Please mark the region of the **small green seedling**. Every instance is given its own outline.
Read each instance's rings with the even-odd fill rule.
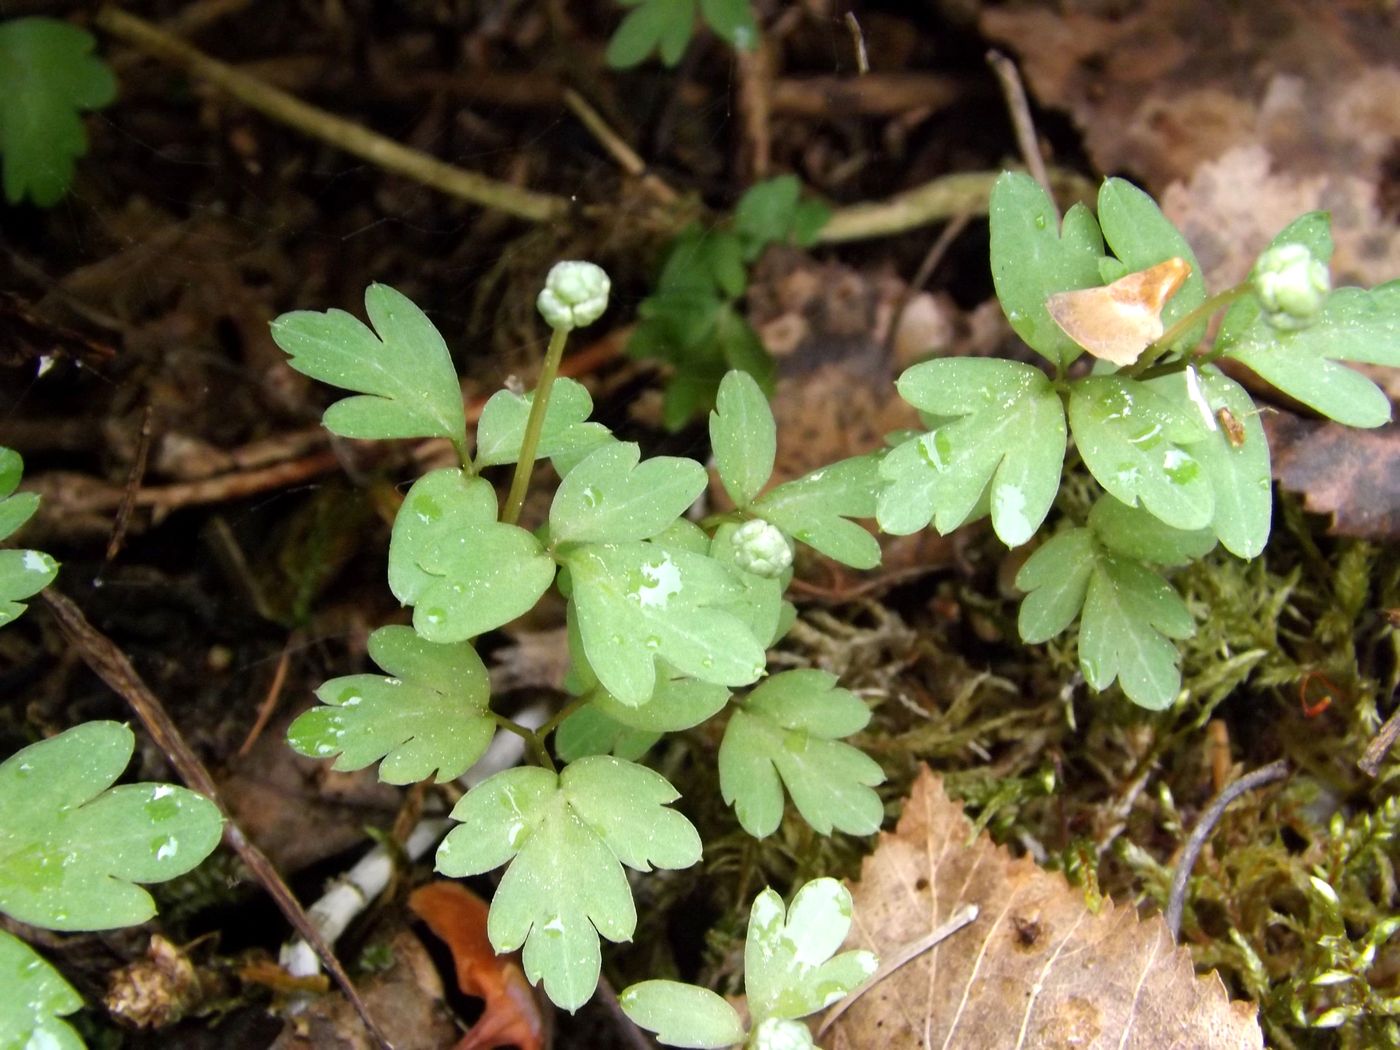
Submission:
[[[797,892],[790,909],[785,909],[782,898],[770,888],[763,891],[752,904],[743,966],[750,1024],[746,1028],[737,1010],[712,990],[669,980],[650,980],[629,987],[618,997],[624,1012],[638,1025],[656,1033],[659,1042],[670,1046],[715,1049],[741,1045],[747,1050],[801,1050],[815,1046],[809,1030],[800,1019],[831,1006],[873,976],[879,963],[873,952],[855,949],[834,956],[848,934],[852,919],[851,894],[835,879],[823,878],[807,883]]]
[[[1179,654],[1173,642],[1194,632],[1193,616],[1161,571],[1197,561],[1219,544],[1239,558],[1255,558],[1268,540],[1272,510],[1269,449],[1258,411],[1246,390],[1219,367],[1223,358],[1236,360],[1319,413],[1351,426],[1376,427],[1390,419],[1389,399],[1370,379],[1338,362],[1400,365],[1400,283],[1331,291],[1326,265],[1333,251],[1326,214],[1306,214],[1277,236],[1245,283],[1209,296],[1189,245],[1146,194],[1120,179],[1104,181],[1096,217],[1078,204],[1060,222],[1046,193],[1026,175],[1006,173],[995,185],[990,203],[992,269],[998,295],[1011,327],[1050,367],[982,359],[938,360],[914,366],[897,381],[900,394],[923,415],[928,431],[902,438],[883,460],[877,521],[889,533],[910,533],[931,524],[942,533],[986,515],[999,538],[1013,548],[1039,536],[1060,490],[1064,466],[1072,452],[1102,490],[1084,520],[1069,520],[1024,563],[1016,582],[1027,593],[1018,620],[1024,641],[1044,642],[1080,619],[1079,661],[1091,687],[1103,691],[1116,680],[1134,702],[1154,710],[1169,706],[1180,692]],[[1201,347],[1209,319],[1226,310],[1213,346]],[[1088,371],[1070,369],[1087,347],[1100,358]]]
[[[56,578],[58,563],[45,553],[32,550],[0,550],[0,626],[7,624],[23,613],[26,608],[22,601],[38,593]],[[7,539],[33,516],[40,504],[37,494],[15,492],[23,473],[23,458],[11,449],[0,447],[0,541]]]
[[[72,181],[75,160],[87,151],[87,140],[80,113],[109,105],[116,96],[116,82],[108,66],[92,54],[96,42],[90,34],[65,22],[41,17],[27,17],[0,23],[0,155],[3,159],[3,180],[6,199],[13,204],[27,197],[40,206],[51,206],[63,196]]]
[[[151,897],[135,883],[163,882],[193,869],[218,846],[223,820],[214,803],[182,787],[150,783],[112,786],[130,762],[136,741],[130,729],[112,721],[87,722],[23,749],[0,764],[0,912],[31,925],[60,931],[101,930],[143,923],[156,913]],[[11,933],[0,931],[0,1047],[82,1047],[82,1040],[62,1018],[81,1007],[81,998],[44,959]],[[58,564],[38,551],[0,551],[0,623],[10,622],[25,609],[16,599],[29,597],[53,580]],[[11,449],[0,450],[0,539],[10,534],[37,510],[38,496],[15,492],[23,462]]]
[[[625,6],[634,8],[623,20],[609,42],[606,54],[607,64],[616,69],[631,68],[646,60],[652,53],[658,53],[666,66],[676,66],[694,34],[697,9],[697,0],[619,0]],[[698,0],[700,17],[711,30],[738,50],[752,50],[758,41],[758,29],[749,0]]]
[[[664,420],[673,430],[713,405],[720,380],[729,369],[740,369],[754,376],[765,391],[772,393],[775,374],[774,362],[738,305],[747,288],[749,268],[769,245],[781,243],[811,245],[831,214],[819,201],[802,199],[799,181],[789,174],[755,185],[741,197],[731,222],[718,228],[692,224],[670,245],[654,291],[639,307],[639,323],[628,345],[629,355],[664,361],[673,367],[664,402]]]

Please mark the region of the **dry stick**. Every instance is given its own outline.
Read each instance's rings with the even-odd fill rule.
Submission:
[[[235,755],[239,758],[246,757],[262,734],[278,704],[284,687],[294,645],[299,648],[301,644],[302,634],[301,629],[294,629],[288,636],[277,661],[271,681],[259,709],[253,725]]]
[[[1014,62],[1003,54],[995,50],[990,50],[985,57],[1000,82],[1012,121],[1019,149],[1031,175],[1053,198],[1053,193],[1039,145],[1023,85]]]
[[[1189,880],[1198,856],[1226,808],[1242,794],[1287,776],[1290,771],[1287,761],[1280,759],[1242,777],[1222,790],[1203,812],[1187,841],[1172,880],[1165,919],[1174,940],[1179,939],[1180,930]]]
[[[625,1012],[611,983],[606,976],[600,976],[597,987],[597,1000],[611,1015],[614,1029],[632,1050],[653,1050],[654,1046],[651,1040]]]
[[[244,836],[219,796],[212,776],[187,743],[160,702],[115,643],[91,625],[80,609],[53,587],[42,593],[62,630],[92,670],[127,701],[188,786],[213,801],[224,817],[223,839],[259,881],[294,928],[310,943],[375,1040],[387,1050],[393,1046],[378,1026],[342,966],[267,857]]]
[[[985,215],[992,187],[1001,172],[970,172],[943,176],[883,201],[852,205],[836,210],[817,236],[820,243],[838,243],[897,234],[950,219],[960,214]],[[1095,192],[1089,181],[1074,173],[1053,169],[1049,173],[1053,191],[1062,199],[1090,200]]]
[[[136,495],[145,474],[152,434],[153,407],[149,402],[145,408],[136,451],[129,473],[122,501],[118,508],[112,533],[105,551],[105,563],[111,563],[119,553],[125,540]]]
[[[852,37],[856,60],[858,76],[866,76],[870,73],[867,47],[863,33],[855,14],[848,10],[844,16],[847,27]]]
[[[967,227],[971,217],[965,214],[954,217],[945,227],[926,254],[915,274],[904,290],[891,321],[886,341],[887,348],[893,348],[905,313],[910,303],[923,288],[942,261],[954,242]]]
[[[958,911],[947,921],[923,937],[906,945],[884,963],[875,974],[830,1009],[824,1016],[817,1031],[817,1039],[861,996],[914,959],[928,951],[972,922],[977,918],[980,910],[977,905],[969,904]]]
[[[679,194],[661,178],[653,173],[649,173],[645,162],[620,135],[611,128],[601,114],[579,93],[571,88],[564,88],[563,95],[564,103],[626,173],[641,180],[642,184],[662,202],[669,203],[679,199]]]
[[[1378,776],[1380,765],[1400,734],[1400,709],[1397,709],[1380,728],[1356,764],[1361,770],[1373,778]]]
[[[382,167],[452,195],[529,221],[542,222],[560,218],[570,210],[570,202],[563,197],[526,190],[470,172],[409,148],[293,97],[208,56],[143,20],[114,8],[104,8],[95,19],[96,25],[155,57],[168,61],[217,86],[251,108]],[[942,221],[962,213],[983,214],[997,171],[943,176],[886,201],[853,205],[836,211],[818,236],[824,244],[892,235]],[[1068,172],[1050,171],[1049,176],[1053,188],[1074,199],[1089,199],[1094,191],[1086,179]],[[596,206],[587,211],[606,217],[610,209]]]
[[[218,87],[242,103],[281,122],[360,157],[384,169],[403,175],[462,199],[535,223],[563,217],[571,207],[565,198],[526,190],[446,163],[426,153],[409,148],[354,123],[321,110],[208,56],[150,23],[113,7],[104,7],[94,21],[99,27],[145,52],[186,69],[190,73]]]

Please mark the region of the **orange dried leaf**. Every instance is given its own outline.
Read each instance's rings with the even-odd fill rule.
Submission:
[[[1121,367],[1133,364],[1147,347],[1163,334],[1162,309],[1191,273],[1190,265],[1180,257],[1169,259],[1145,270],[1127,275],[1105,286],[1057,293],[1049,297],[1045,306],[1053,320],[1072,339],[1094,356]]]
[[[1160,916],[1141,921],[1132,907],[1106,902],[1094,913],[1085,905],[1084,893],[1026,858],[1015,859],[983,833],[972,842],[972,828],[959,805],[945,797],[940,780],[925,767],[915,782],[895,832],[881,834],[878,849],[863,862],[860,882],[853,889],[855,923],[848,947],[869,947],[888,959],[971,904],[980,910],[974,922],[876,982],[836,1022],[821,1044],[832,1050],[861,1050],[868,1047],[1020,1048],[1111,1047],[1123,1050],[1155,1050],[1166,1047],[1209,1047],[1213,1050],[1261,1050],[1262,1038],[1253,1004],[1231,1002],[1218,976],[1196,977],[1189,953],[1175,945]]]
[[[510,955],[496,955],[487,935],[488,904],[456,881],[440,880],[420,887],[409,896],[409,907],[449,949],[453,957],[458,986],[462,993],[485,1000],[484,1012],[453,1050],[486,1050],[501,1046],[516,1046],[524,1050],[539,1050],[543,1045],[543,1023],[535,996],[518,963]]]

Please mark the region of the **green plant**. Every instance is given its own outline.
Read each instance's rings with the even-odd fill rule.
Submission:
[[[108,66],[92,54],[96,42],[90,34],[65,22],[41,17],[25,17],[0,24],[0,154],[3,158],[3,177],[6,200],[15,204],[27,196],[36,204],[47,207],[59,201],[71,183],[75,159],[86,152],[87,141],[80,113],[110,105],[116,94],[116,82]]]
[[[609,42],[606,55],[608,64],[614,68],[629,68],[637,65],[656,51],[667,66],[676,66],[693,35],[697,11],[697,0],[619,0],[623,5],[634,8],[623,20]],[[698,0],[699,16],[719,36],[737,49],[750,51],[757,43],[758,29],[749,0]]]
[[[600,972],[600,939],[630,939],[637,921],[625,869],[685,868],[701,858],[700,836],[671,804],[678,794],[663,776],[635,761],[663,734],[687,729],[731,708],[719,766],[723,792],[750,833],[767,836],[781,820],[784,786],[802,817],[818,830],[870,834],[881,824],[880,767],[840,739],[863,728],[870,715],[864,704],[820,671],[789,671],[735,696],[765,674],[765,650],[792,624],[793,608],[783,600],[795,540],[856,566],[873,566],[880,552],[873,536],[848,518],[873,515],[878,457],[862,457],[763,492],[773,468],[777,431],[765,396],[750,375],[731,371],[720,385],[710,428],[721,479],[737,508],[696,524],[685,517],[709,480],[700,463],[672,456],[641,460],[639,449],[587,420],[592,401],[580,383],[555,377],[568,331],[598,318],[606,304],[608,279],[591,263],[561,263],[552,270],[539,306],[554,328],[538,390],[521,395],[503,389],[486,402],[472,443],[447,349],[427,318],[409,300],[381,284],[367,289],[366,309],[375,331],[341,311],[287,313],[274,322],[273,335],[298,370],[356,393],[328,408],[324,423],[335,432],[357,437],[444,437],[459,451],[460,467],[432,472],[413,484],[395,518],[389,550],[389,588],[412,611],[412,627],[386,626],[372,634],[369,653],[384,672],[334,679],[317,692],[324,704],[298,717],[289,733],[293,748],[352,770],[380,762],[380,778],[396,783],[457,776],[480,757],[497,728],[525,737],[536,765],[503,772],[472,789],[452,811],[459,824],[438,849],[438,870],[459,877],[509,865],[492,903],[488,932],[498,951],[523,947],[524,972],[564,1008],[574,1010],[592,994]],[[527,612],[553,586],[566,598],[573,700],[536,734],[491,709],[487,675],[472,640]],[[537,457],[549,459],[562,477],[545,522],[533,533],[516,524]],[[516,466],[504,508],[482,471],[511,464]],[[546,744],[554,731],[561,769]]]
[[[1117,681],[1132,701],[1154,710],[1172,704],[1181,686],[1175,640],[1194,632],[1194,619],[1161,570],[1189,564],[1219,545],[1240,558],[1254,558],[1265,548],[1271,520],[1269,449],[1253,400],[1217,363],[1239,361],[1309,407],[1349,426],[1376,427],[1389,420],[1389,400],[1373,382],[1338,361],[1400,365],[1400,283],[1329,291],[1326,268],[1332,248],[1326,214],[1304,215],[1277,236],[1246,282],[1208,297],[1192,250],[1146,194],[1120,179],[1104,181],[1096,217],[1079,204],[1059,222],[1048,196],[1029,177],[1009,172],[994,187],[990,210],[993,279],[1003,308],[1015,332],[1051,365],[1051,372],[1018,362],[958,359],[917,364],[899,379],[900,394],[922,413],[929,430],[900,441],[883,460],[878,522],[888,532],[908,533],[930,524],[943,533],[984,515],[1007,546],[1021,546],[1039,533],[1055,502],[1069,449],[1102,490],[1082,519],[1067,508],[1057,534],[1033,553],[1016,578],[1026,592],[1018,623],[1025,642],[1044,642],[1080,619],[1079,662],[1087,682],[1098,691]],[[1098,360],[1088,372],[1070,371],[1085,347],[1097,343]],[[1200,347],[1210,317],[1226,311],[1212,346]]]
[[[623,1009],[639,1026],[656,1032],[658,1040],[666,1045],[700,1048],[721,1048],[741,1044],[748,1050],[800,1050],[814,1045],[809,1029],[798,1021],[838,1001],[874,975],[879,961],[869,950],[851,950],[832,957],[845,939],[853,918],[850,893],[835,879],[823,878],[804,884],[786,910],[780,895],[767,888],[752,904],[745,953],[745,980],[750,1021],[747,1030],[735,1009],[714,991],[668,980],[645,981],[627,988],[618,998]]]
[[[628,345],[629,355],[666,361],[674,370],[666,391],[663,416],[667,425],[676,429],[697,413],[711,408],[722,376],[732,368],[750,373],[771,394],[775,364],[738,307],[748,283],[748,270],[767,246],[775,243],[812,244],[830,213],[818,200],[802,200],[799,181],[789,174],[755,185],[741,197],[730,224],[716,227],[688,226],[669,247],[654,292],[639,306],[639,323]]]
[[[54,579],[59,565],[44,552],[29,550],[2,550],[0,554],[0,626],[7,624],[22,614],[26,607],[21,601],[38,593]],[[40,505],[37,494],[15,492],[23,474],[23,459],[11,449],[0,447],[0,541],[7,539],[32,517]]]
[[[191,870],[213,851],[222,834],[222,818],[212,802],[184,788],[150,782],[111,787],[129,763],[136,741],[130,730],[116,722],[95,720],[24,748],[0,764],[0,912],[31,925],[63,931],[108,929],[142,923],[156,913],[151,897],[134,883],[162,882]],[[0,930],[0,1047],[80,1047],[81,1039],[62,1018],[82,1006],[79,995],[41,956],[16,936]],[[25,608],[15,600],[37,593],[55,577],[57,563],[39,552],[7,550],[0,555],[0,624],[16,618]],[[13,494],[22,472],[22,459],[10,449],[0,449],[0,538],[7,536],[37,510],[38,498],[32,493]]]
[[[539,301],[553,331],[537,391],[496,393],[485,406],[472,449],[447,348],[425,315],[396,291],[374,284],[365,295],[374,332],[344,312],[283,314],[272,333],[298,370],[357,393],[326,411],[326,426],[353,438],[445,437],[458,451],[460,467],[432,472],[413,484],[392,526],[389,588],[412,611],[412,627],[381,627],[369,652],[385,673],[332,680],[290,730],[293,747],[350,770],[381,762],[380,777],[396,783],[456,775],[474,764],[498,727],[526,739],[535,765],[496,775],[460,800],[436,861],[443,874],[466,877],[506,865],[487,928],[497,950],[522,948],[525,972],[561,1007],[574,1010],[592,994],[600,969],[600,939],[629,940],[637,922],[625,869],[684,868],[699,860],[702,845],[667,779],[638,762],[663,734],[682,732],[728,711],[718,758],[720,790],[745,830],[761,839],[779,828],[786,796],[814,831],[869,834],[881,825],[880,767],[845,741],[869,720],[866,705],[819,670],[786,671],[765,680],[766,651],[786,633],[796,613],[785,598],[796,542],[856,569],[878,564],[879,543],[856,519],[876,519],[887,532],[947,531],[983,516],[1010,546],[1036,538],[1060,493],[1070,441],[1092,480],[1077,475],[1073,491],[1103,486],[1087,512],[1066,499],[1061,528],[1021,568],[1023,638],[1044,641],[1080,618],[1079,665],[1095,690],[1115,682],[1142,707],[1166,707],[1180,688],[1176,639],[1193,633],[1193,617],[1161,571],[1197,561],[1218,544],[1246,559],[1262,551],[1270,526],[1268,447],[1251,398],[1215,362],[1234,356],[1308,404],[1353,425],[1378,425],[1389,416],[1384,394],[1336,359],[1400,363],[1400,285],[1326,292],[1327,217],[1307,215],[1282,232],[1247,282],[1209,298],[1189,248],[1147,195],[1118,179],[1104,183],[1097,218],[1079,204],[1059,223],[1048,197],[1025,175],[1004,175],[991,198],[993,277],[1011,325],[1053,368],[996,360],[939,360],[914,366],[899,379],[899,392],[922,413],[927,432],[893,435],[890,446],[769,488],[778,435],[760,382],[737,369],[718,377],[709,431],[718,478],[734,507],[694,521],[687,515],[708,484],[701,464],[675,456],[649,459],[593,422],[585,388],[556,374],[568,332],[604,312],[609,281],[592,263],[559,263]],[[529,611],[552,586],[566,600],[570,701],[537,733],[495,712],[473,639]],[[667,325],[712,328],[713,304],[742,290],[743,263],[794,222],[795,186],[783,208],[741,207],[733,230],[703,238],[702,311],[673,310]],[[550,458],[561,479],[544,523],[531,533],[517,524],[536,458]],[[482,470],[516,464],[504,509]],[[1197,352],[1211,314],[1228,307],[1213,347]],[[1071,370],[1083,347],[1089,342],[1101,358],[1091,371]],[[662,1027],[677,999],[655,1007]]]

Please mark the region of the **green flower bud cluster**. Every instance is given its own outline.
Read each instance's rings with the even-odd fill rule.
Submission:
[[[765,578],[776,578],[792,566],[794,554],[791,544],[780,529],[761,519],[754,519],[743,524],[734,534],[735,555],[737,563],[746,571]]]
[[[570,329],[587,326],[597,320],[607,308],[610,290],[610,279],[598,265],[584,261],[566,261],[555,264],[548,273],[545,287],[537,297],[537,307],[548,324],[555,329]]]
[[[1326,264],[1318,259],[1302,244],[1290,243],[1271,248],[1262,254],[1256,264],[1251,280],[1270,324],[1279,329],[1289,331],[1305,328],[1317,318],[1331,289],[1330,276]]]

